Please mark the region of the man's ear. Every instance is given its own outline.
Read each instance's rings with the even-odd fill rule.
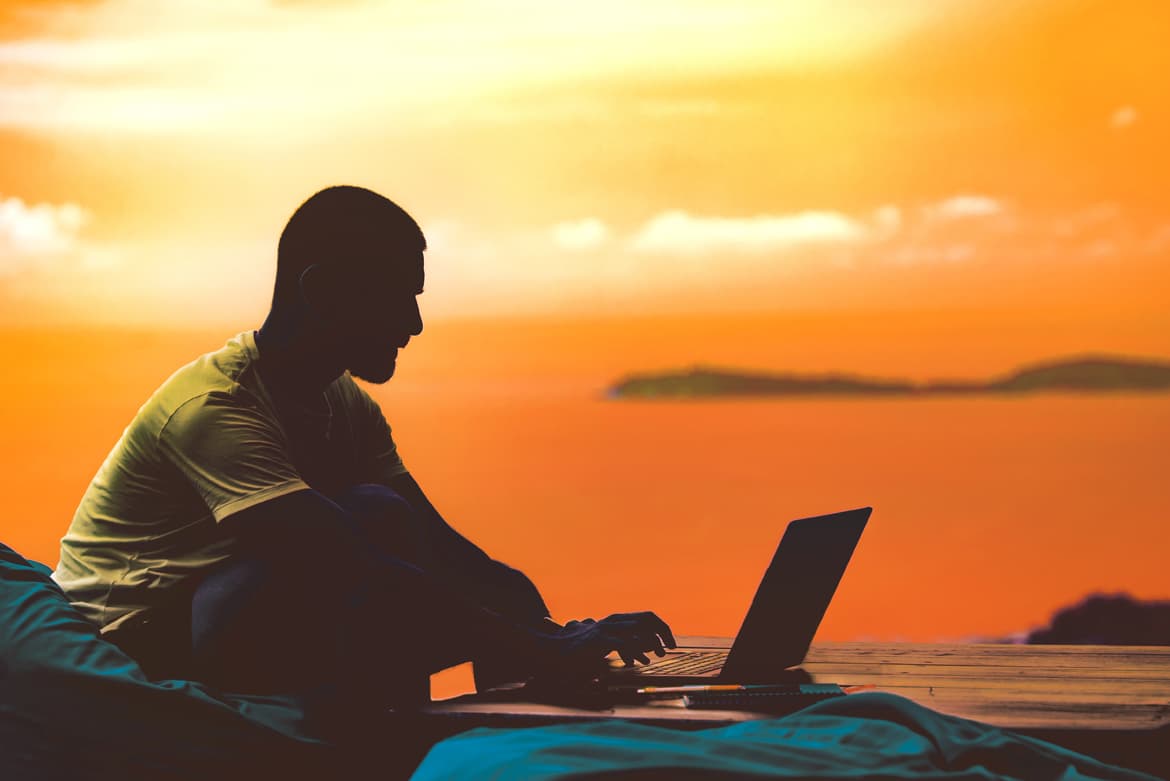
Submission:
[[[299,274],[298,285],[301,297],[309,309],[316,314],[322,314],[329,310],[332,291],[329,288],[330,279],[324,268],[318,263],[312,263]]]

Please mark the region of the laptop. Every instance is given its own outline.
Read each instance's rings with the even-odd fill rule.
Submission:
[[[612,689],[626,686],[671,685],[722,682],[742,684],[763,684],[808,681],[807,673],[795,668],[802,663],[873,509],[865,507],[789,522],[730,649],[686,648],[667,649],[663,658],[649,652],[650,663],[626,667],[614,651],[608,659],[608,668],[601,672],[599,682]]]

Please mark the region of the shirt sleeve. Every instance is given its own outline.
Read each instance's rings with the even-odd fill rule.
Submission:
[[[276,423],[256,406],[228,393],[213,391],[190,399],[175,410],[159,433],[159,445],[163,454],[184,476],[203,499],[217,523],[234,513],[281,495],[309,488],[293,464],[285,436]]]
[[[350,378],[354,398],[352,413],[356,422],[355,431],[355,443],[358,449],[358,469],[361,481],[385,484],[390,478],[408,472],[398,452],[391,428],[377,402],[359,385]]]

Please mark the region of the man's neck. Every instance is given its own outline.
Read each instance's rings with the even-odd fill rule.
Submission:
[[[254,334],[260,357],[258,368],[268,390],[279,401],[290,401],[313,409],[321,405],[323,390],[338,378],[344,371],[333,362],[324,343],[305,328],[282,321],[270,313],[264,324]]]

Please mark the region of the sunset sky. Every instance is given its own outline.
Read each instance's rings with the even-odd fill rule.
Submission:
[[[277,235],[294,208],[319,187],[344,181],[377,189],[412,211],[429,237],[424,317],[526,314],[816,312],[930,309],[1043,312],[1069,323],[1170,325],[1162,293],[1170,280],[1170,152],[1170,46],[1170,6],[1163,2],[1046,0],[760,0],[756,2],[310,2],[108,0],[104,2],[6,2],[0,21],[0,323],[259,324],[270,295]]]
[[[6,362],[0,409],[0,484],[10,501],[0,540],[51,564],[83,491],[139,405],[177,368],[263,321],[272,292],[278,234],[298,204],[325,185],[361,184],[394,199],[418,219],[427,237],[424,331],[403,353],[395,380],[375,389],[410,469],[455,526],[547,583],[559,611],[632,609],[661,604],[698,631],[731,633],[782,520],[872,503],[875,519],[826,626],[829,638],[966,638],[1020,632],[1095,589],[1170,599],[1164,556],[1170,497],[1164,474],[1170,403],[1168,395],[922,402],[772,401],[742,406],[605,403],[598,392],[623,373],[702,364],[797,371],[844,370],[885,377],[987,379],[1036,360],[1093,352],[1170,359],[1170,3],[1163,0],[510,0],[506,1],[0,0],[0,351]],[[669,582],[686,561],[701,569],[718,560],[723,584],[694,600]],[[686,520],[671,556],[650,557],[667,522]],[[616,550],[603,532],[631,521],[645,541]],[[586,584],[580,561],[606,555],[608,570]]]

